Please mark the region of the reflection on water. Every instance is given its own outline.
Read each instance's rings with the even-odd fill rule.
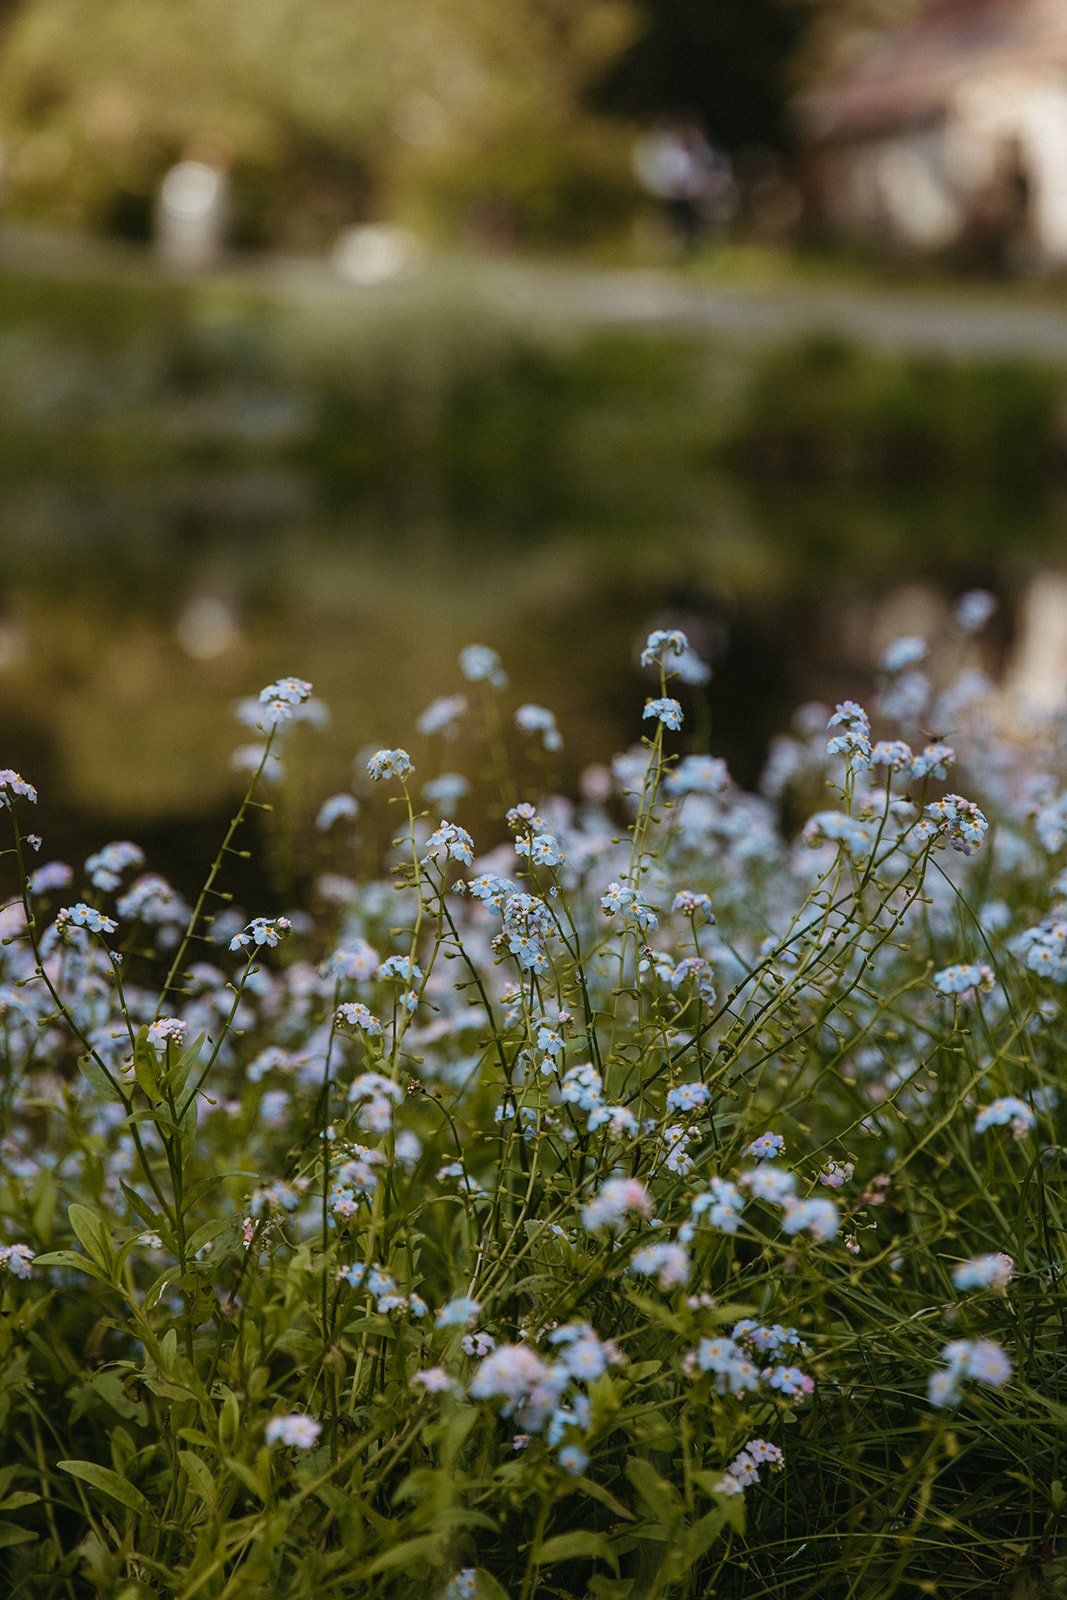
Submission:
[[[370,501],[342,510],[333,491],[301,473],[258,472],[133,483],[120,491],[84,485],[30,484],[8,492],[0,518],[5,561],[0,619],[0,713],[5,759],[39,784],[51,848],[72,852],[125,833],[156,849],[155,860],[186,881],[201,869],[235,781],[228,761],[242,734],[228,713],[234,699],[285,672],[309,677],[332,710],[331,728],[309,739],[287,806],[300,817],[320,795],[349,785],[353,758],[365,745],[411,743],[415,718],[432,698],[460,687],[456,654],[471,639],[496,645],[507,662],[515,698],[552,705],[566,735],[562,778],[635,740],[646,684],[637,667],[637,645],[650,625],[683,625],[712,660],[715,674],[691,723],[746,783],[754,782],[766,744],[801,699],[865,693],[880,649],[902,630],[942,635],[952,598],[976,584],[992,589],[1004,603],[977,660],[996,673],[1010,657],[1011,685],[1037,702],[1062,703],[1067,651],[1067,579],[1047,574],[1061,540],[1057,507],[1040,501],[1009,510],[995,497],[911,495],[872,486],[764,485],[711,473],[664,491],[662,517],[578,514],[536,528],[461,524],[452,516]]]

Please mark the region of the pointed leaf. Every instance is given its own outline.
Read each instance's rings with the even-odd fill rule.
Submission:
[[[120,1178],[121,1188],[132,1210],[139,1220],[150,1230],[159,1231],[166,1226],[165,1218],[153,1209],[151,1203],[124,1180]]]
[[[493,1576],[483,1568],[476,1568],[474,1576],[476,1600],[509,1600],[507,1593]]]
[[[106,1074],[93,1056],[89,1055],[79,1058],[79,1067],[101,1102],[122,1102],[123,1096]]]
[[[610,1542],[605,1535],[588,1530],[575,1530],[551,1538],[542,1545],[538,1557],[539,1565],[546,1566],[571,1559],[603,1559],[617,1572],[618,1561]]]
[[[34,1267],[51,1266],[64,1267],[83,1272],[110,1287],[111,1283],[111,1276],[88,1257],[69,1250],[61,1250],[41,1254],[35,1257]]]
[[[102,1220],[94,1211],[78,1203],[73,1203],[68,1207],[67,1214],[72,1230],[89,1256],[109,1274],[115,1259],[109,1235]]]
[[[7,1548],[35,1541],[40,1537],[34,1530],[16,1526],[12,1524],[0,1525],[0,1548]]]
[[[199,1455],[190,1450],[179,1450],[178,1455],[181,1466],[195,1491],[209,1508],[213,1509],[216,1503],[217,1495],[215,1481],[209,1468]]]
[[[207,1036],[207,1032],[201,1032],[180,1054],[169,1070],[166,1076],[166,1087],[176,1100],[180,1098],[185,1088],[190,1072],[197,1064]]]
[[[153,1513],[150,1504],[138,1489],[117,1473],[96,1463],[82,1460],[64,1460],[57,1463],[58,1467],[81,1480],[140,1515],[151,1517]]]

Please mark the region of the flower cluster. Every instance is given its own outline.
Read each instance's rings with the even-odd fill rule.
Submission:
[[[542,1434],[563,1469],[573,1476],[582,1473],[590,1460],[583,1446],[591,1424],[591,1407],[585,1388],[613,1366],[622,1366],[624,1358],[614,1342],[601,1340],[587,1322],[573,1322],[550,1331],[546,1340],[556,1351],[555,1360],[547,1360],[526,1344],[499,1345],[482,1360],[468,1387],[472,1399],[496,1400],[501,1416],[517,1420],[525,1434]]]
[[[971,999],[978,993],[990,993],[995,986],[995,977],[991,968],[985,963],[964,963],[953,965],[935,973],[932,981],[939,992],[947,996],[955,996],[961,999]]]
[[[282,915],[274,919],[255,918],[245,926],[243,930],[232,937],[228,947],[233,951],[250,946],[254,948],[266,947],[270,948],[277,947],[290,932],[292,927],[290,920]]]
[[[54,925],[57,932],[62,936],[67,934],[72,929],[84,929],[91,933],[105,934],[116,931],[118,925],[114,918],[109,917],[92,906],[80,902],[70,907],[65,907],[58,912]]]
[[[281,1444],[301,1449],[310,1449],[316,1445],[322,1430],[321,1423],[312,1417],[301,1412],[273,1416],[266,1424],[265,1437],[267,1445]]]
[[[601,905],[609,917],[620,914],[626,919],[632,922],[643,932],[654,932],[658,927],[658,918],[652,908],[643,902],[638,889],[611,881],[601,899]]]
[[[780,1448],[760,1438],[754,1438],[749,1440],[729,1465],[716,1486],[717,1493],[728,1495],[741,1493],[752,1484],[759,1482],[759,1468],[766,1466],[773,1472],[780,1471],[784,1464],[784,1455]]]
[[[518,708],[515,713],[515,724],[523,732],[530,735],[539,735],[544,749],[549,752],[556,752],[562,749],[562,740],[555,716],[549,709],[533,704],[526,704]]]
[[[13,798],[23,798],[32,804],[36,804],[38,799],[37,790],[17,772],[12,769],[0,769],[0,807],[10,807]]]
[[[17,1243],[9,1246],[0,1246],[0,1271],[5,1270],[15,1277],[21,1279],[29,1278],[35,1254],[25,1244]]]
[[[952,1341],[945,1345],[940,1356],[945,1366],[931,1375],[928,1384],[928,1400],[936,1407],[954,1406],[960,1402],[964,1380],[971,1379],[988,1387],[998,1389],[1004,1387],[1012,1376],[1011,1363],[999,1343],[986,1339],[961,1339]]]
[[[678,700],[668,697],[648,698],[643,713],[643,718],[656,720],[672,731],[680,730],[683,718],[682,708]]]
[[[863,708],[853,701],[847,700],[839,704],[826,725],[831,728],[838,727],[842,730],[827,742],[826,749],[828,755],[845,755],[852,770],[861,770],[869,765],[872,750],[870,720]]]

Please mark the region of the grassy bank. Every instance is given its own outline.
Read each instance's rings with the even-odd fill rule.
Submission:
[[[743,343],[697,328],[658,330],[534,321],[486,294],[481,280],[454,265],[370,294],[347,294],[324,278],[297,295],[246,277],[174,283],[131,271],[114,280],[5,274],[0,302],[0,355],[7,378],[0,399],[0,474],[11,480],[49,472],[104,480],[169,471],[277,465],[309,467],[348,494],[401,484],[490,513],[526,506],[531,516],[585,501],[629,504],[642,476],[721,463],[762,477],[843,479],[874,475],[890,480],[1018,482],[1067,470],[1067,373],[1025,361],[960,361],[878,353],[820,336],[780,347]]]

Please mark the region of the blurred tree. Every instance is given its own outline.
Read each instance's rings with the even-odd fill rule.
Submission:
[[[492,191],[494,157],[527,142],[582,149],[593,131],[583,100],[585,85],[626,42],[630,25],[629,0],[404,0],[403,6],[377,0],[56,0],[23,0],[10,15],[0,67],[0,128],[8,148],[11,203],[98,226],[135,221],[170,163],[191,147],[233,162],[239,212],[247,229],[295,244],[323,237],[341,223],[389,211],[417,182],[419,170],[482,165],[486,190]]]
[[[698,118],[713,141],[729,149],[752,144],[782,145],[786,138],[786,115],[791,65],[808,20],[803,10],[790,0],[640,0],[641,29],[628,48],[608,69],[595,92],[595,104],[619,114],[640,118],[683,114]]]
[[[593,104],[622,115],[644,119],[682,114],[696,117],[714,142],[730,150],[761,144],[781,149],[791,141],[790,100],[801,83],[866,44],[874,32],[912,13],[923,0],[639,0],[639,27],[629,46],[611,63],[593,93]]]
[[[682,111],[701,119],[713,140],[729,148],[787,143],[789,98],[803,72],[834,57],[855,30],[907,11],[920,0],[402,0],[0,0],[0,137],[7,152],[6,201],[13,212],[136,236],[148,233],[157,185],[171,162],[190,152],[232,166],[237,227],[242,242],[318,246],[348,222],[382,215],[528,237],[578,238],[622,220],[633,197],[626,120]]]

